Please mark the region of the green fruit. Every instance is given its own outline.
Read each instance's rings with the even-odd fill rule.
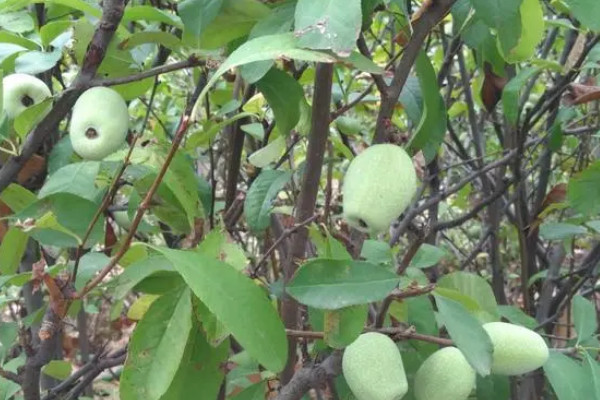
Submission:
[[[410,203],[416,191],[417,183],[417,176],[411,159],[404,149],[398,146],[390,144],[378,144],[372,146],[353,159],[345,175],[342,191],[343,197],[343,211],[344,217],[348,224],[366,232],[379,233],[387,230],[392,222],[399,217]]]
[[[394,342],[388,336],[378,333],[370,332],[361,335],[345,349],[342,361],[343,374],[352,392],[358,400],[399,400],[408,392],[408,385],[400,352]]]
[[[129,119],[128,108],[122,97],[115,91],[106,87],[94,87],[84,92],[78,99],[73,108],[70,129],[70,136],[72,145],[75,152],[84,159],[93,160],[100,160],[122,147],[125,142],[128,130]]]
[[[422,364],[415,375],[414,386],[415,400],[466,400],[474,387],[476,380],[476,374],[460,350],[455,347],[447,347],[439,350],[430,355]]]
[[[9,118],[13,119],[30,107],[38,104],[52,96],[49,88],[43,81],[33,76],[19,73],[14,73],[3,78],[3,108]],[[50,103],[41,113],[43,117],[51,110]]]
[[[520,375],[538,369],[545,363],[549,356],[549,351],[545,342],[541,336],[535,332],[524,327],[508,323],[500,322],[491,322],[483,325],[493,344],[493,352],[492,373],[502,375]]]

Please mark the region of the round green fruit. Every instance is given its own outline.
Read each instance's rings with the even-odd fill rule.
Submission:
[[[13,119],[30,107],[38,104],[52,96],[49,88],[43,81],[31,75],[16,73],[7,76],[3,78],[3,108],[9,118]],[[51,110],[50,103],[41,113],[43,118]]]
[[[386,231],[394,220],[399,217],[410,203],[416,191],[417,185],[417,178],[414,166],[410,157],[403,148],[390,144],[377,144],[371,146],[353,159],[345,175],[342,189],[343,199],[343,215],[348,224],[364,232],[377,233]]]
[[[547,360],[549,356],[549,350],[545,342],[541,336],[535,332],[524,327],[508,323],[500,322],[491,322],[483,325],[493,345],[493,352],[492,373],[502,375],[518,375],[533,371],[541,367]]]
[[[460,350],[455,347],[447,347],[439,350],[430,355],[422,364],[415,375],[414,386],[415,400],[466,400],[474,387],[476,380],[476,374]]]
[[[394,342],[388,336],[378,333],[370,332],[361,335],[345,349],[342,361],[342,368],[345,379],[355,397],[359,400],[399,400],[408,392],[408,385],[400,352]]]
[[[70,136],[72,145],[75,152],[84,159],[91,160],[100,160],[124,146],[128,130],[129,120],[128,108],[122,97],[115,90],[105,87],[95,87],[85,91],[78,99],[73,107],[70,128]]]

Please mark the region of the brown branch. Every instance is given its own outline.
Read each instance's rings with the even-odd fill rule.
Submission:
[[[151,204],[153,196],[157,191],[179,146],[185,135],[189,126],[190,119],[191,107],[187,107],[180,120],[179,125],[168,154],[158,174],[146,195],[140,204],[127,235],[127,236],[119,250],[110,260],[108,264],[89,282],[85,286],[75,297],[82,298],[100,283],[104,278],[118,263],[128,250],[135,235],[135,233],[145,213],[149,208]],[[206,76],[203,74],[200,79],[198,86],[202,86],[206,85]],[[189,103],[195,102],[194,95]],[[196,89],[195,95],[200,92]]]
[[[4,378],[20,385],[21,385],[22,381],[21,377],[17,374],[13,372],[9,371],[6,370],[0,367],[0,376]]]
[[[167,73],[189,68],[201,66],[205,66],[205,61],[198,59],[195,55],[191,55],[185,60],[152,68],[151,69],[127,76],[101,79],[95,79],[91,81],[90,86],[113,86],[133,82]]]
[[[286,228],[273,244],[268,248],[258,262],[256,263],[251,272],[251,276],[254,276],[263,263],[265,263],[271,254],[282,242],[299,229],[304,227],[316,220],[320,215],[316,214],[305,220],[295,225],[290,228]]]
[[[386,127],[387,123],[391,118],[396,104],[413,65],[420,51],[425,40],[431,31],[448,12],[456,0],[439,0],[434,2],[424,10],[414,22],[413,27],[413,33],[403,52],[402,58],[395,69],[393,78],[387,90],[381,93],[382,99],[380,108],[377,119],[374,140],[375,143],[380,143],[386,141]]]
[[[316,66],[314,98],[312,108],[312,122],[307,151],[306,164],[300,193],[295,214],[295,221],[305,221],[314,215],[324,157],[329,130],[333,65],[320,63]],[[291,249],[291,254],[287,257],[283,266],[284,278],[285,283],[289,282],[298,267],[298,262],[304,258],[308,233],[306,226],[298,229],[292,238]],[[292,298],[286,295],[282,302],[281,315],[287,329],[298,329],[298,303]],[[288,361],[284,370],[281,375],[281,380],[285,385],[294,375],[296,360],[296,341],[291,337],[288,341]]]

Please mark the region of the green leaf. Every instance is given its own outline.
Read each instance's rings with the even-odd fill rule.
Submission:
[[[600,366],[597,360],[587,351],[585,351],[585,359],[583,365],[584,372],[587,376],[586,381],[592,383],[586,387],[589,393],[587,398],[594,399],[600,399]]]
[[[572,237],[576,235],[586,234],[588,231],[584,226],[569,224],[570,223],[554,222],[548,222],[544,223],[540,226],[539,233],[541,237],[547,240],[561,240]]]
[[[461,294],[469,296],[475,300],[481,309],[485,311],[497,320],[498,316],[498,313],[496,300],[491,287],[487,281],[481,277],[472,273],[468,273],[463,271],[457,271],[443,276],[438,282],[438,287],[454,289],[461,293]]]
[[[107,288],[111,291],[112,296],[117,299],[122,299],[133,290],[138,290],[145,293],[158,294],[171,290],[178,286],[183,284],[183,280],[175,271],[168,260],[164,256],[158,255],[153,255],[130,264],[121,274],[107,284]]]
[[[258,90],[262,92],[269,105],[273,110],[277,127],[280,133],[287,136],[291,130],[295,127],[299,120],[300,116],[300,103],[304,96],[303,88],[295,79],[288,74],[276,68],[271,68],[267,74],[256,83]]]
[[[16,340],[18,336],[19,330],[19,325],[15,322],[3,322],[0,326],[0,360],[4,360],[5,355],[12,347]],[[34,313],[32,312],[30,315]]]
[[[412,259],[409,266],[416,268],[427,268],[436,265],[447,253],[443,249],[426,243],[421,245]]]
[[[520,7],[521,29],[521,34],[516,46],[506,53],[504,58],[509,62],[514,63],[529,60],[534,53],[537,46],[543,38],[545,27],[543,10],[539,0],[522,0]]]
[[[505,53],[516,45],[521,33],[521,27],[520,8],[522,0],[470,0],[476,12],[476,16],[486,23],[490,28],[494,28],[499,36],[498,38]]]
[[[52,360],[47,364],[43,366],[41,372],[47,375],[60,380],[64,380],[70,376],[72,369],[72,365],[68,361],[58,360]]]
[[[172,50],[177,50],[181,44],[181,40],[176,36],[170,33],[161,31],[146,31],[142,32],[136,32],[120,43],[120,47],[124,49],[132,49],[143,44],[149,43],[163,46]]]
[[[284,136],[278,136],[265,146],[254,152],[248,157],[248,161],[253,165],[259,168],[264,168],[280,159],[286,147],[286,141]]]
[[[10,227],[9,230],[5,234],[0,245],[0,273],[3,275],[8,275],[17,273],[21,260],[27,246],[29,235],[18,228],[14,227]]]
[[[583,395],[584,389],[589,384],[586,372],[579,363],[564,354],[551,350],[549,358],[543,366],[544,373],[551,385],[559,400],[568,400],[592,398]]]
[[[27,11],[23,10],[23,11],[12,12],[6,13],[0,13],[0,29],[20,34],[34,30],[34,22],[32,17]]]
[[[229,355],[229,341],[225,341],[216,347],[212,347],[207,341],[203,334],[200,326],[195,326],[188,340],[183,358],[178,370],[168,390],[161,398],[161,400],[178,400],[189,397],[192,392],[195,398],[202,399],[214,399],[218,398],[219,390],[225,374],[222,365],[226,362]]]
[[[40,199],[59,193],[69,193],[91,201],[96,201],[99,195],[100,191],[95,185],[95,181],[99,171],[100,166],[100,162],[92,161],[85,161],[83,162],[69,164],[63,167],[50,176],[40,191],[38,195]]]
[[[497,308],[500,315],[505,318],[509,320],[511,323],[521,325],[530,329],[534,329],[538,324],[536,320],[524,312],[519,308],[515,306],[507,305],[498,305]]]
[[[521,88],[527,83],[530,78],[537,74],[540,69],[539,67],[528,67],[521,70],[516,76],[512,78],[504,88],[502,94],[502,102],[505,116],[511,124],[516,125],[519,117],[519,96]]]
[[[249,34],[254,25],[270,13],[270,8],[258,0],[224,0],[221,10],[211,23],[207,25],[198,40],[198,36],[192,36],[197,41],[192,45],[204,49],[217,49]]]
[[[348,252],[346,248],[336,239],[327,232],[325,236],[322,235],[320,229],[314,225],[308,226],[309,232],[309,236],[316,248],[318,257],[323,258],[345,260],[352,260],[352,256]]]
[[[214,20],[221,10],[223,4],[223,0],[183,0],[178,6],[178,12],[187,31],[196,36],[200,36],[209,24]]]
[[[364,328],[368,312],[368,304],[347,307],[336,310],[328,310],[324,312],[324,340],[330,347],[340,349],[344,348],[358,338]]]
[[[155,300],[136,326],[129,344],[128,355],[120,381],[120,397],[124,400],[135,400],[143,398],[148,400],[159,399],[168,389],[177,372],[182,360],[192,325],[192,314],[190,290],[174,291]]]
[[[262,36],[246,42],[235,50],[215,72],[205,87],[200,94],[195,104],[192,115],[194,119],[199,116],[198,110],[202,103],[206,95],[211,88],[225,72],[235,67],[253,62],[259,61],[276,59],[282,57],[298,60],[320,62],[335,62],[336,58],[327,54],[315,51],[302,49],[297,39],[292,33],[279,34]]]
[[[372,263],[377,264],[389,264],[393,262],[393,255],[392,250],[387,242],[376,240],[368,239],[363,242],[360,256],[366,260]]]
[[[434,158],[446,132],[446,110],[444,100],[440,94],[435,71],[428,57],[424,51],[420,51],[416,61],[415,66],[421,89],[421,94],[423,95],[424,107],[420,122],[413,137],[410,139],[409,146],[414,152],[421,150],[427,162],[431,161]]]
[[[580,343],[595,335],[598,324],[596,310],[594,304],[580,295],[573,296],[572,305],[572,314],[576,332],[577,332],[577,343]]]
[[[273,201],[291,177],[291,173],[277,170],[263,170],[256,179],[248,191],[245,201],[244,207],[244,211],[246,215],[246,220],[250,228],[255,232],[259,232],[265,229],[269,226],[270,216]]]
[[[300,46],[315,49],[329,49],[339,54],[349,54],[356,46],[356,41],[362,25],[361,4],[360,0],[299,0],[296,5],[295,16],[295,33],[300,39]]]
[[[456,345],[462,352],[469,363],[481,376],[486,376],[490,374],[491,368],[493,348],[490,338],[477,320],[460,304],[452,300],[436,294],[434,295],[438,309],[440,318],[442,319],[450,336]]]
[[[35,105],[30,106],[22,112],[15,118],[14,123],[14,128],[18,135],[22,138],[26,137],[29,133],[43,118],[46,114],[45,112],[50,106],[52,102],[52,98],[48,98],[43,101]]]
[[[266,388],[266,382],[260,382],[255,384],[251,385],[236,395],[230,398],[233,400],[264,400],[265,396]]]
[[[197,248],[197,251],[202,254],[225,262],[232,266],[239,271],[244,270],[248,263],[248,260],[243,250],[240,245],[232,240],[225,231],[221,231],[217,229],[212,229],[204,238]]]
[[[367,262],[359,261],[325,259],[319,258],[303,264],[298,270],[286,288],[287,292],[299,302],[312,307],[332,310],[354,305],[364,304],[384,299],[398,284],[399,278],[385,267]]]
[[[596,161],[569,180],[567,192],[568,203],[576,210],[586,215],[594,215],[600,213],[600,203],[597,198],[600,198],[600,161]]]
[[[20,385],[16,383],[0,377],[0,400],[11,400],[15,398],[14,395],[18,393],[21,389]],[[18,368],[25,364],[25,354],[20,354],[22,355],[9,361],[2,366],[4,370],[12,372],[17,373]]]
[[[285,2],[272,10],[271,13],[256,23],[249,34],[248,39],[249,40],[262,36],[289,32],[293,24],[294,19],[295,3],[291,2]],[[263,77],[270,69],[274,62],[270,60],[265,61],[260,61],[244,65],[240,68],[243,78],[249,83],[254,83]]]
[[[57,49],[51,52],[31,51],[21,53],[15,60],[15,72],[30,74],[38,74],[52,69],[62,57],[62,53],[61,49]]]
[[[600,14],[600,3],[595,0],[564,0],[569,7],[574,16],[582,23],[582,25],[596,32],[600,32],[600,20],[598,17]]]
[[[76,279],[75,286],[76,290],[81,290],[85,285],[94,275],[108,264],[110,260],[108,256],[103,253],[99,252],[90,252],[82,256],[79,263],[78,272]]]
[[[194,293],[206,306],[224,325],[249,354],[271,371],[278,372],[282,370],[287,360],[287,340],[284,327],[277,313],[263,290],[245,276],[226,263],[209,258],[199,253],[161,248],[155,248],[169,259],[174,267],[182,276]]]
[[[145,5],[139,6],[132,6],[125,9],[123,16],[123,22],[128,22],[140,20],[151,22],[159,22],[173,26],[182,30],[183,25],[179,18],[153,6]],[[181,3],[178,7],[182,7]]]
[[[508,376],[494,375],[490,375],[483,377],[477,374],[476,388],[477,400],[505,400],[510,398],[510,382]]]

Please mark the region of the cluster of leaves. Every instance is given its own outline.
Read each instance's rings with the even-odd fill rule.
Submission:
[[[596,0],[473,0],[408,2],[396,0],[308,0],[269,2],[254,0],[185,0],[175,5],[161,1],[127,5],[97,71],[96,84],[111,84],[129,103],[133,131],[138,137],[130,156],[125,148],[100,162],[82,161],[73,153],[64,120],[49,151],[38,154],[44,165],[26,164],[25,171],[46,175],[39,186],[19,178],[0,192],[4,220],[0,248],[0,306],[7,312],[0,327],[0,370],[16,373],[27,361],[21,347],[26,329],[36,333],[54,297],[38,309],[27,309],[23,294],[42,281],[78,271],[72,286],[86,297],[69,302],[68,320],[82,313],[95,316],[99,325],[125,319],[136,321],[118,386],[121,399],[180,399],[191,393],[200,398],[260,399],[289,361],[288,346],[290,331],[276,305],[289,295],[302,305],[310,341],[305,356],[316,357],[347,346],[366,328],[391,327],[408,339],[399,343],[409,378],[437,347],[434,339],[447,334],[478,373],[476,398],[506,400],[510,395],[509,378],[490,375],[492,347],[481,323],[502,320],[566,336],[552,343],[573,351],[553,351],[543,370],[549,384],[539,389],[561,399],[600,398],[596,307],[585,296],[596,294],[600,163],[594,160],[598,114],[580,98],[558,111],[558,98],[580,73],[593,82],[599,59],[600,7]],[[0,4],[0,67],[5,73],[45,74],[60,97],[81,67],[103,9],[84,0],[6,0]],[[339,187],[350,159],[372,141],[385,122],[389,140],[406,144],[423,176],[423,189],[392,234],[359,241],[341,219]],[[318,224],[300,227],[294,217],[308,165],[306,142],[312,139],[315,63],[334,63],[331,118],[316,122],[329,126],[328,147],[322,179],[311,183],[319,189],[316,211],[325,210]],[[18,149],[36,121],[28,114],[13,122],[2,119],[0,134],[6,144]],[[289,280],[290,243],[306,228],[310,252]],[[574,263],[580,251],[589,255],[577,270],[561,260],[555,266],[547,253],[556,243],[570,251]],[[69,380],[72,362],[56,360],[45,365],[45,374]],[[431,9],[449,7],[432,31],[418,31]],[[7,399],[19,392],[19,385],[0,376],[0,397]],[[190,109],[190,126],[180,147],[172,148],[182,124],[185,108]],[[88,283],[115,260],[119,266],[98,286]],[[404,70],[395,68],[410,56],[410,42],[427,37]],[[575,325],[576,338],[551,325],[556,319]],[[390,97],[396,77],[407,73],[397,99]],[[351,397],[341,375],[335,382],[339,396]],[[22,267],[32,247],[34,259],[48,266]],[[130,222],[117,226],[115,213],[124,209]],[[391,103],[391,118],[377,118],[386,101]],[[113,188],[119,188],[107,209],[101,206]],[[527,259],[526,248],[542,250]],[[145,212],[139,226],[129,223]],[[414,340],[409,326],[422,336]]]

